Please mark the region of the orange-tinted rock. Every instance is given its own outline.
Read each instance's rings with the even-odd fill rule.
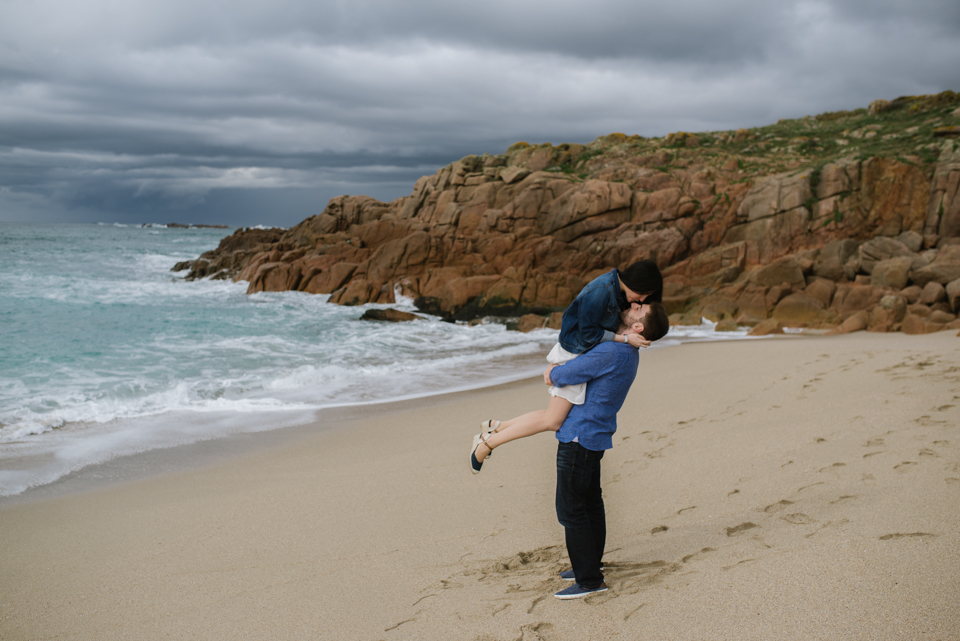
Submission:
[[[930,281],[922,290],[918,302],[925,305],[932,305],[946,300],[947,296],[945,287],[936,281]]]
[[[714,298],[701,307],[699,313],[704,317],[714,322],[718,322],[727,318],[735,318],[739,313],[739,308],[735,302],[722,298]]]
[[[474,299],[487,297],[492,292],[499,292],[498,286],[503,287],[515,286],[519,289],[511,291],[510,300],[515,301],[519,300],[523,285],[519,283],[510,283],[497,276],[473,276],[469,277],[453,279],[445,284],[441,295],[444,301],[444,311],[453,312],[465,306]]]
[[[849,260],[857,255],[858,245],[854,240],[846,239],[829,242],[822,247],[814,263],[814,274],[822,278],[837,281],[845,276],[845,266]]]
[[[359,320],[370,320],[392,322],[405,322],[422,319],[422,317],[412,313],[389,308],[387,309],[367,309]]]
[[[332,294],[330,301],[339,304],[347,306],[352,306],[364,304],[371,302],[371,297],[375,294],[374,289],[371,283],[365,279],[354,279],[345,287],[339,289]]]
[[[725,318],[717,323],[715,327],[714,326],[714,331],[719,332],[733,332],[739,329],[737,322],[732,318]]]
[[[742,175],[737,160],[680,147],[640,156],[632,153],[626,136],[603,139],[610,149],[579,162],[575,145],[516,145],[501,156],[467,156],[416,182],[410,195],[386,204],[363,196],[342,196],[330,200],[323,212],[288,230],[249,230],[237,232],[191,263],[190,277],[227,277],[249,281],[249,292],[294,289],[312,293],[331,293],[331,301],[342,304],[392,301],[395,286],[431,313],[467,320],[478,314],[508,314],[564,308],[592,277],[647,257],[659,263],[667,278],[666,302],[671,313],[703,310],[714,319],[765,318],[779,307],[777,315],[819,327],[859,310],[872,311],[889,291],[903,289],[906,258],[912,257],[907,277],[919,285],[960,281],[960,255],[950,248],[951,238],[929,214],[934,202],[950,213],[956,201],[954,178],[960,179],[960,158],[944,151],[931,182],[919,168],[893,160],[840,161],[824,167],[813,191],[810,172],[802,168],[771,176],[757,175],[746,159]],[[960,299],[949,292],[936,309],[953,312]],[[933,243],[948,246],[919,256],[914,252]],[[566,162],[579,173],[554,171]],[[717,167],[725,160],[734,160],[725,170]]]
[[[956,315],[940,310],[932,312],[925,320],[925,322],[930,323],[943,324],[945,325],[957,319]]]
[[[947,296],[946,302],[950,305],[951,311],[956,312],[960,311],[960,279],[957,279],[947,284],[945,288]]]
[[[821,278],[817,278],[806,287],[805,294],[818,301],[822,304],[823,308],[827,308],[831,305],[837,286],[835,282]]]
[[[773,318],[779,321],[785,326],[798,326],[828,320],[824,314],[825,306],[818,300],[803,293],[796,293],[788,296],[778,303],[772,313]]]
[[[879,237],[870,240],[859,247],[859,255],[860,269],[868,274],[872,273],[875,265],[880,262],[896,257],[908,257],[913,258],[913,252],[901,242],[893,238]]]
[[[260,265],[255,275],[250,281],[247,291],[248,294],[266,291],[287,291],[296,289],[301,275],[299,266],[280,262],[271,262]]]
[[[583,235],[613,228],[631,219],[631,202],[632,192],[627,184],[590,180],[585,183],[564,194],[549,204],[540,220],[540,230],[543,235],[552,235],[564,242],[568,242]]]
[[[304,284],[303,291],[310,293],[330,293],[344,286],[356,270],[358,265],[350,263],[338,263],[327,269],[315,274]]]
[[[908,282],[913,258],[909,256],[899,256],[899,257],[882,260],[878,262],[874,265],[871,277],[871,282],[880,287],[884,287],[899,290],[904,288]]]
[[[866,331],[873,332],[886,332],[890,331],[894,321],[889,310],[877,305],[871,312],[871,319]]]
[[[829,163],[822,168],[817,187],[817,198],[821,199],[847,192],[851,192],[860,189],[860,163],[857,159],[849,162]]]
[[[741,313],[761,319],[768,317],[768,311],[774,306],[766,304],[766,295],[769,288],[753,285],[748,285],[737,298],[737,303]],[[776,302],[780,302],[778,297]]]
[[[787,283],[783,283],[782,285],[778,285],[768,288],[765,295],[764,300],[767,309],[772,310],[783,299],[793,293],[792,287]]]
[[[749,336],[764,336],[774,334],[780,334],[784,333],[782,324],[775,319],[767,319],[762,321],[754,327],[748,333]]]
[[[908,314],[904,319],[901,326],[901,332],[908,334],[920,334],[924,333],[924,320],[919,316],[912,314]]]
[[[878,304],[883,295],[884,290],[868,285],[864,286],[853,286],[839,287],[835,296],[833,306],[839,315],[844,316],[860,310],[867,310]]]
[[[916,285],[923,287],[930,282],[936,282],[944,285],[960,277],[960,245],[949,245],[940,250],[935,260],[925,267],[914,270],[911,274],[911,279]]]
[[[748,313],[741,313],[735,320],[736,325],[742,327],[754,327],[764,320],[764,319],[754,316]]]
[[[702,324],[702,317],[698,314],[670,314],[669,321],[671,326],[698,326]]]
[[[536,314],[525,314],[518,319],[518,330],[525,333],[544,327],[546,320],[544,317]]]
[[[866,213],[865,219],[861,223],[868,234],[893,236],[907,230],[922,231],[927,217],[927,204],[930,188],[930,183],[918,167],[887,158],[874,157],[864,161],[862,165],[862,175],[861,200],[863,209]]]
[[[805,287],[806,283],[802,270],[796,257],[794,256],[787,256],[759,269],[754,275],[753,280],[759,285],[768,287],[787,283],[794,287]]]
[[[898,323],[902,321],[907,311],[907,304],[905,299],[900,295],[885,295],[880,301],[878,307],[886,310],[890,313],[891,322]]]
[[[837,327],[826,332],[831,335],[838,334],[844,334],[863,330],[867,328],[871,319],[871,315],[865,311],[858,311],[847,318]]]
[[[906,300],[908,304],[913,304],[918,302],[922,292],[922,288],[914,285],[901,289],[901,293]]]
[[[934,182],[929,205],[926,229],[932,231],[935,225],[935,233],[943,238],[948,238],[960,236],[960,149],[954,147],[951,152],[944,148],[936,166],[934,177]]]

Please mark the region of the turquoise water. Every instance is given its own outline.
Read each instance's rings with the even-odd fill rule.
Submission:
[[[329,406],[396,399],[484,385],[538,374],[556,332],[517,333],[493,323],[472,327],[441,322],[437,319],[390,325],[358,321],[366,307],[344,307],[326,304],[327,297],[291,292],[245,295],[246,284],[210,280],[187,282],[169,268],[216,246],[227,231],[105,225],[44,225],[4,223],[0,225],[0,253],[5,267],[0,272],[0,495],[19,492],[29,486],[50,481],[74,469],[118,455],[249,430],[267,429],[313,420],[316,410]],[[409,300],[394,306],[413,310]]]
[[[473,327],[428,317],[411,323],[387,324],[358,321],[363,312],[374,305],[349,307],[327,304],[327,296],[288,292],[245,294],[247,283],[205,280],[188,282],[170,268],[215,247],[229,231],[112,225],[55,225],[0,223],[0,496],[18,493],[29,487],[49,483],[74,470],[123,455],[244,432],[268,430],[315,420],[317,411],[326,407],[410,398],[522,379],[540,374],[558,332],[546,329],[524,334],[490,321]],[[742,338],[745,332],[719,335],[708,322],[701,327],[675,329],[655,347],[664,347],[688,341]],[[400,298],[394,307],[415,311],[411,301]]]

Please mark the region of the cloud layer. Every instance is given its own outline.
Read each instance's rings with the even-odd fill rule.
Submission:
[[[416,178],[469,153],[499,153],[514,141],[585,142],[614,131],[652,136],[679,130],[715,130],[767,124],[777,119],[864,106],[874,99],[960,88],[960,3],[937,0],[782,1],[736,0],[721,3],[696,0],[668,3],[611,0],[590,4],[559,1],[456,3],[426,0],[410,4],[383,1],[305,2],[127,1],[10,0],[0,6],[0,220],[169,221],[289,225],[321,210],[332,195],[364,193],[387,200],[409,193]]]

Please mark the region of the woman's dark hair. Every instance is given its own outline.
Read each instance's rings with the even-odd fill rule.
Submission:
[[[659,269],[653,261],[646,259],[632,264],[624,270],[619,272],[620,280],[631,290],[636,293],[652,292],[644,299],[643,303],[662,302],[663,279]]]

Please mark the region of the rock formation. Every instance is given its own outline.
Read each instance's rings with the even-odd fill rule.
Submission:
[[[566,307],[590,278],[647,257],[657,262],[665,274],[665,303],[671,313],[779,331],[784,327],[809,327],[841,332],[856,330],[926,332],[955,326],[960,297],[960,141],[933,134],[960,122],[960,94],[948,93],[875,102],[868,110],[829,113],[738,132],[676,133],[655,140],[613,133],[586,145],[514,144],[502,155],[468,156],[416,181],[412,194],[387,204],[362,195],[333,198],[322,212],[287,230],[243,229],[224,239],[218,248],[176,268],[191,269],[187,278],[230,278],[249,282],[248,293],[292,290],[329,295],[332,304],[394,303],[396,291],[414,299],[419,310],[459,321],[485,316],[546,315]],[[526,317],[524,327],[544,325]]]

